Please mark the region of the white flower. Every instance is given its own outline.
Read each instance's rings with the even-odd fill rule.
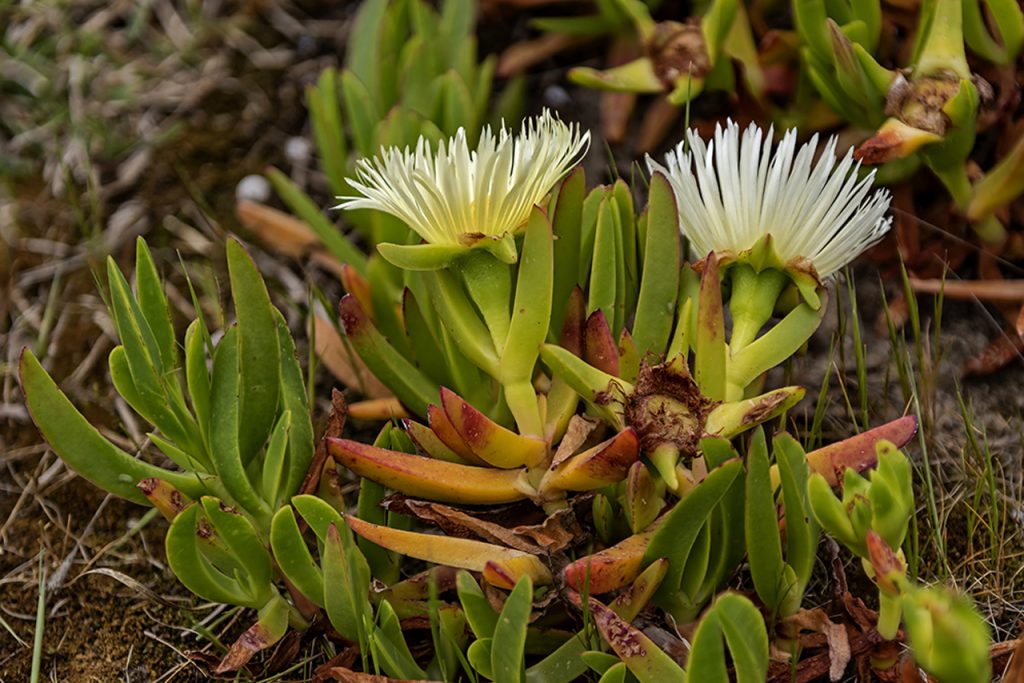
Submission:
[[[439,144],[436,154],[432,153],[431,144],[421,137],[415,150],[382,149],[379,158],[358,160],[356,178],[347,180],[363,197],[344,198],[337,209],[374,209],[395,215],[406,223],[428,243],[435,244],[470,246],[482,237],[503,238],[525,224],[534,205],[541,201],[563,175],[585,155],[589,145],[589,132],[581,135],[578,125],[567,125],[545,110],[541,116],[524,122],[519,135],[514,136],[503,126],[496,138],[489,126],[482,131],[476,151],[470,151],[464,130],[460,128],[455,137]]]
[[[817,135],[796,151],[796,130],[789,129],[772,155],[772,129],[766,134],[753,124],[740,137],[739,126],[730,120],[725,130],[717,126],[713,143],[707,146],[694,130],[687,131],[688,152],[682,142],[667,157],[668,170],[648,157],[648,170],[665,173],[674,190],[679,211],[680,228],[700,258],[713,251],[738,256],[769,234],[775,253],[785,265],[805,269],[809,261],[820,279],[827,278],[879,240],[890,229],[891,219],[885,216],[891,200],[887,190],[871,191],[874,171],[858,180],[859,163],[853,162],[852,147],[840,161],[836,157],[837,138],[831,137],[817,163],[812,164],[817,145]]]

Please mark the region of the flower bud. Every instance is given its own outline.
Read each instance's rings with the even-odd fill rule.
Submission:
[[[931,676],[938,680],[961,683],[983,683],[991,680],[992,673],[989,652],[991,638],[988,625],[965,596],[943,588],[926,588],[907,593],[903,598],[904,624],[913,655],[918,664]]]

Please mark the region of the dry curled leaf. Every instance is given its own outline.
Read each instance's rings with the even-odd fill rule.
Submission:
[[[978,354],[964,363],[960,370],[960,376],[965,377],[990,374],[1000,369],[1015,359],[1021,358],[1024,351],[1024,339],[1013,330],[1005,330],[996,337]]]
[[[351,643],[349,646],[345,647],[336,655],[316,668],[313,675],[313,683],[325,683],[338,680],[332,672],[339,669],[346,670],[354,664],[359,654],[358,647]]]
[[[256,653],[273,645],[278,639],[273,636],[262,623],[257,622],[251,626],[232,644],[227,653],[214,669],[214,673],[219,674],[236,671],[247,664]]]
[[[555,469],[560,464],[579,451],[598,425],[598,421],[579,415],[573,415],[569,422],[567,429],[552,459],[551,469]]]
[[[845,627],[830,620],[827,614],[822,609],[803,609],[785,620],[786,624],[791,624],[798,629],[824,635],[828,647],[829,669],[829,679],[834,682],[840,680],[852,657],[848,635]]]
[[[385,676],[358,672],[342,667],[335,667],[329,670],[329,676],[326,680],[338,681],[342,683],[415,683],[406,679],[396,679]],[[419,682],[422,683],[440,683],[436,681]]]
[[[318,356],[331,373],[346,386],[361,393],[371,399],[392,397],[391,393],[366,367],[354,350],[349,347],[330,321],[320,316],[312,316],[309,330],[315,341],[315,350]]]
[[[1008,664],[1001,680],[1005,683],[1024,683],[1024,638],[994,645],[990,652],[994,665],[1001,659],[1008,657]],[[1000,670],[998,666],[993,666],[994,671]]]
[[[438,503],[407,499],[402,499],[401,504],[407,511],[424,521],[434,524],[450,536],[465,538],[478,538],[487,542],[498,543],[513,549],[537,555],[545,555],[563,550],[582,535],[573,512],[567,509],[557,511],[546,518],[541,524],[519,526],[511,528],[475,517],[459,509]]]
[[[236,206],[236,215],[241,223],[264,244],[276,253],[295,258],[303,258],[320,243],[319,238],[305,223],[286,213],[254,201],[242,200]]]
[[[333,389],[331,399],[331,410],[323,436],[317,446],[315,453],[299,491],[304,494],[314,493],[318,489],[319,479],[328,456],[327,445],[327,440],[331,438],[339,438],[343,431],[348,412],[346,402],[341,392]]]

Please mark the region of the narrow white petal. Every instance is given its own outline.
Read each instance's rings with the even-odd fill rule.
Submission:
[[[382,149],[376,158],[358,160],[355,177],[347,180],[360,195],[341,198],[337,208],[378,210],[397,216],[426,241],[435,244],[463,244],[465,237],[479,234],[500,237],[515,231],[525,224],[534,205],[543,200],[558,180],[586,154],[590,139],[589,131],[582,134],[577,124],[566,124],[545,110],[541,116],[524,122],[519,134],[514,136],[503,126],[496,137],[489,127],[483,130],[476,149],[470,151],[465,131],[460,128],[455,137],[439,143],[436,153],[432,153],[430,143],[421,137],[415,150]]]
[[[838,159],[836,138],[829,139],[816,162],[818,135],[798,148],[796,130],[787,131],[773,152],[773,130],[764,131],[753,124],[741,133],[737,124],[729,120],[724,127],[717,127],[712,141],[707,143],[693,130],[687,132],[688,151],[683,142],[667,155],[665,167],[647,157],[648,170],[665,174],[673,188],[679,210],[680,228],[698,258],[712,251],[736,255],[752,247],[766,235],[771,234],[775,251],[784,262],[811,261],[819,275],[826,279],[880,239],[890,228],[891,219],[886,217],[891,195],[883,190],[871,191],[874,173],[858,178],[859,165],[853,161],[851,151]]]

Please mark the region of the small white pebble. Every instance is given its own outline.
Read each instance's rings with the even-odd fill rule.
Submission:
[[[572,99],[567,90],[559,85],[551,85],[544,89],[542,96],[544,103],[555,108],[563,108],[572,105]]]
[[[262,176],[253,174],[246,176],[240,180],[236,188],[236,199],[240,201],[245,200],[260,202],[265,202],[269,199],[271,192],[270,182]]]
[[[306,165],[310,158],[312,152],[310,142],[304,138],[296,136],[288,139],[285,146],[285,154],[287,158],[291,163],[299,165]]]

